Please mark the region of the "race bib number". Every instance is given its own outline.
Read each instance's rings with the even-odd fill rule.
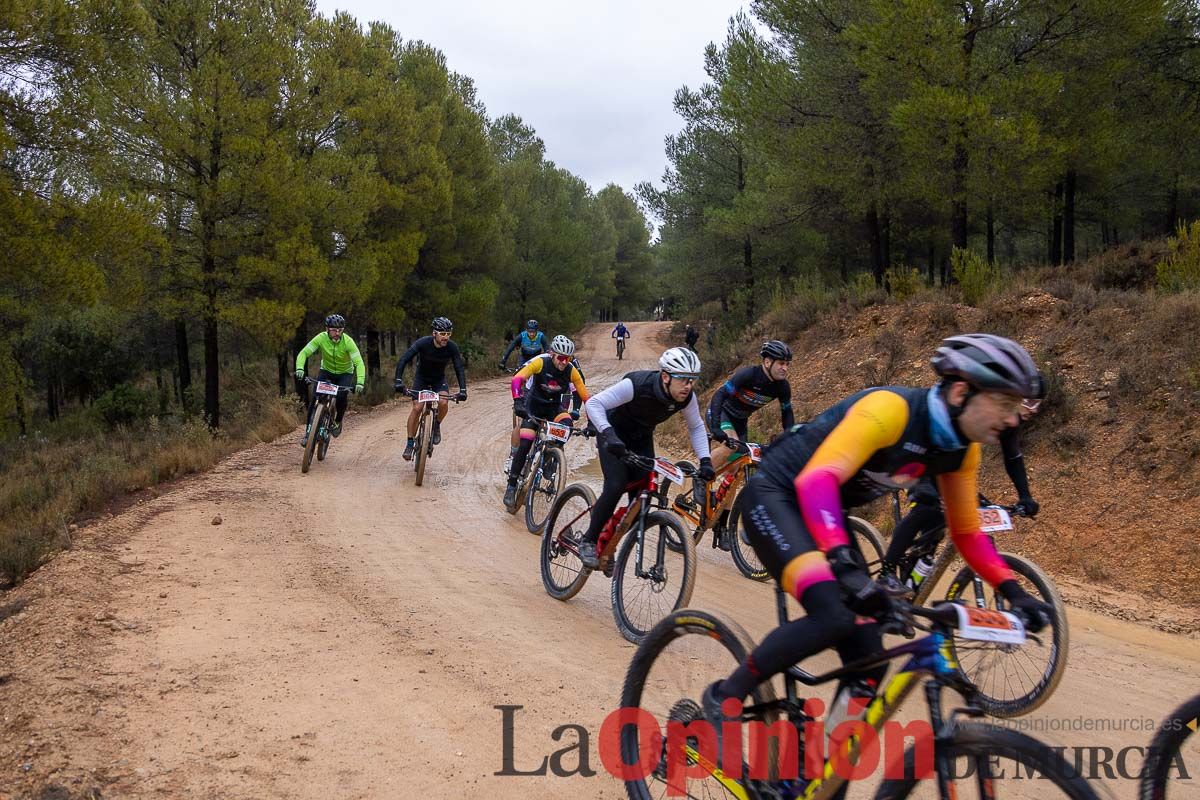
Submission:
[[[337,385],[322,381],[319,381],[316,388],[316,393],[337,396],[339,389]]]
[[[748,452],[752,462],[757,463],[761,461],[762,457],[762,447],[760,444],[748,443],[747,442]]]
[[[654,471],[677,485],[682,485],[684,476],[681,469],[671,462],[660,457],[655,459],[655,464]]]
[[[987,533],[992,533],[1000,531],[1008,531],[1013,529],[1013,524],[1010,515],[1006,510],[996,507],[985,507],[979,509],[981,527],[981,531]]]
[[[433,403],[438,401],[439,397],[437,392],[425,390],[421,390],[418,395],[418,402],[423,403]]]
[[[569,438],[571,431],[570,426],[558,423],[547,423],[545,427],[546,437],[561,442],[566,442]]]
[[[957,636],[967,639],[1005,644],[1023,644],[1026,640],[1025,630],[1021,621],[1014,615],[1005,612],[955,604],[958,617],[958,627]]]

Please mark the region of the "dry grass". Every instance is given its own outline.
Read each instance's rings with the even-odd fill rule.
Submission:
[[[54,551],[71,546],[68,525],[74,519],[97,512],[123,495],[208,468],[236,449],[272,439],[294,427],[297,421],[295,401],[279,399],[267,384],[250,383],[242,386],[226,428],[215,434],[197,419],[153,418],[138,426],[107,432],[95,427],[89,435],[55,442],[38,434],[4,444],[0,474],[0,506],[8,512],[0,519],[0,578],[10,583],[19,581]]]

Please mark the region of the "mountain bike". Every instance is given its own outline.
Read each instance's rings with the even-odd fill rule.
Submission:
[[[516,501],[509,513],[513,514],[524,505],[526,526],[530,533],[540,534],[549,512],[562,487],[565,476],[566,466],[563,448],[572,435],[592,436],[587,427],[579,427],[530,416],[538,426],[536,438],[529,452],[517,484]]]
[[[982,717],[975,686],[962,678],[954,659],[953,640],[1002,641],[1017,648],[1027,639],[1024,628],[1017,616],[960,603],[940,603],[931,608],[914,607],[900,601],[889,625],[914,633],[918,627],[930,634],[818,676],[793,666],[783,674],[784,696],[777,698],[771,680],[757,687],[737,718],[722,724],[722,753],[717,753],[715,733],[702,712],[699,699],[705,686],[745,660],[755,645],[742,628],[722,615],[694,609],[679,609],[662,619],[640,644],[627,671],[621,698],[620,754],[628,797],[638,800],[664,796],[725,796],[750,800],[828,800],[850,777],[865,778],[883,763],[886,777],[874,796],[894,800],[915,795],[956,799],[973,784],[980,798],[991,800],[1005,796],[1004,785],[1030,789],[1029,777],[1037,776],[1037,796],[1042,799],[1048,790],[1074,800],[1093,800],[1096,796],[1083,777],[1052,748],[1016,730],[959,721],[958,716]],[[906,656],[910,658],[862,708],[851,707],[849,724],[835,724],[837,707],[819,723],[809,712],[820,715],[816,702],[799,699],[797,684],[817,687]],[[879,734],[907,697],[924,684],[929,721],[904,724],[901,736]],[[967,704],[943,714],[943,688],[961,693]],[[786,594],[777,589],[777,614],[781,626],[788,620]],[[901,760],[888,749],[913,737]],[[917,786],[924,781],[936,782],[936,786]]]
[[[770,574],[763,565],[750,543],[745,530],[741,505],[741,490],[760,462],[765,448],[759,444],[730,439],[724,444],[742,455],[716,470],[716,490],[705,492],[705,504],[702,509],[697,506],[694,491],[681,492],[676,495],[672,509],[687,523],[695,526],[693,534],[697,547],[708,529],[713,529],[712,548],[730,552],[736,566],[745,577],[762,582],[770,580]],[[849,516],[846,520],[847,531],[859,544],[864,553],[882,554],[882,544],[878,531],[869,523],[857,517]],[[723,529],[718,525],[721,514],[726,508],[730,511],[728,520]],[[694,470],[694,465],[688,461],[675,462]]]
[[[1069,648],[1069,628],[1064,605],[1054,582],[1034,563],[1018,555],[1002,552],[1001,556],[1023,588],[1053,608],[1052,630],[1034,646],[1014,648],[1002,644],[983,642],[952,642],[963,678],[978,687],[977,703],[991,716],[1009,718],[1026,714],[1042,705],[1056,689],[1065,671]],[[913,602],[919,605],[929,601],[939,581],[958,556],[957,549],[946,541],[944,525],[920,532],[900,561],[900,576],[907,576],[914,593]],[[1008,609],[1007,601],[968,567],[964,565],[954,576],[945,595],[945,600],[966,602],[978,608]],[[1016,506],[998,506],[981,496],[980,514],[983,533],[991,535],[1014,530],[1013,516],[1023,516]],[[862,549],[870,572],[877,576],[884,549],[880,546]],[[930,573],[918,581],[914,571],[919,563]],[[900,513],[899,497],[893,494],[893,510],[898,522]]]
[[[617,341],[616,345],[616,349],[618,360],[623,360],[623,355],[625,348],[625,337],[616,337]]]
[[[309,472],[314,452],[318,461],[323,461],[326,456],[331,438],[330,427],[332,423],[335,411],[334,405],[339,393],[350,393],[353,389],[305,376],[304,381],[306,385],[315,385],[314,409],[311,423],[308,427],[308,438],[302,456],[301,470],[303,475]]]
[[[1171,788],[1170,775],[1172,769],[1179,770],[1180,765],[1193,764],[1200,760],[1195,758],[1184,759],[1184,744],[1191,738],[1192,744],[1187,751],[1188,756],[1200,756],[1199,740],[1192,738],[1200,728],[1200,693],[1182,704],[1163,720],[1152,739],[1148,749],[1140,778],[1138,799],[1143,800],[1165,800],[1169,794],[1171,798],[1195,797],[1200,785],[1200,779],[1193,775],[1184,778],[1182,773],[1175,781],[1175,786]]]
[[[638,643],[663,615],[689,602],[698,566],[694,543],[677,516],[667,509],[667,482],[681,483],[688,471],[663,458],[652,459],[629,453],[622,460],[649,473],[628,485],[625,490],[637,493],[629,504],[618,508],[601,532],[597,545],[599,568],[606,577],[612,578],[611,601],[617,628],[628,641]],[[540,557],[542,581],[548,595],[564,601],[576,596],[593,572],[578,559],[578,543],[589,525],[596,496],[586,484],[576,483],[565,488],[557,498],[544,525]],[[668,541],[678,544],[677,548],[668,548]]]
[[[456,404],[460,401],[457,394],[427,390],[406,390],[405,393],[423,406],[419,419],[415,443],[413,464],[416,473],[415,486],[422,486],[427,462],[434,449],[431,433],[432,424],[431,417],[437,413],[438,404],[442,400],[453,400]]]

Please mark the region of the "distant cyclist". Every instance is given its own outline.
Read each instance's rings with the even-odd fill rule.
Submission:
[[[511,382],[512,395],[525,419],[520,429],[520,444],[509,469],[504,504],[510,510],[515,502],[516,485],[537,435],[538,424],[530,418],[547,419],[560,422],[573,419],[568,409],[572,393],[586,402],[589,396],[582,374],[573,363],[575,345],[568,337],[559,334],[552,340],[551,353],[532,358],[516,374]]]
[[[446,367],[453,364],[459,388],[457,400],[466,400],[467,393],[463,362],[460,351],[451,340],[453,325],[448,318],[439,316],[432,321],[432,334],[419,339],[405,352],[397,363],[394,386],[397,393],[406,391],[402,375],[410,361],[417,360],[412,390],[418,391],[425,390],[444,393],[449,391],[445,376]],[[415,438],[422,410],[418,403],[413,403],[407,423],[407,443],[402,457],[406,460],[411,460],[415,449]],[[439,400],[438,412],[434,419],[430,442],[435,445],[441,442],[440,426],[448,412],[448,399]]]
[[[297,355],[295,363],[295,376],[298,383],[297,390],[303,390],[307,405],[307,419],[305,432],[301,441],[301,446],[307,446],[315,405],[315,399],[302,382],[306,375],[305,368],[308,358],[320,350],[321,364],[317,380],[325,381],[347,389],[353,388],[356,393],[362,393],[365,383],[365,365],[356,344],[349,335],[345,334],[346,320],[339,314],[334,313],[325,318],[326,330],[316,335]],[[333,437],[339,436],[348,402],[348,393],[339,392],[335,402],[335,419],[329,430]]]
[[[501,369],[507,369],[507,363],[511,353],[519,347],[522,363],[544,353],[549,352],[550,348],[545,334],[540,331],[538,321],[534,319],[527,320],[525,331],[510,342],[499,363]]]
[[[611,338],[618,340],[618,343],[625,339],[631,338],[628,328],[619,320],[611,333]],[[621,344],[618,344],[618,351],[620,351]]]
[[[699,334],[691,324],[687,324],[685,332],[685,341],[687,348],[694,351],[697,342],[699,338]]]
[[[763,343],[760,349],[761,364],[739,368],[714,394],[707,409],[706,420],[711,437],[718,443],[712,452],[713,463],[719,468],[725,461],[740,456],[728,442],[746,441],[749,417],[756,411],[772,401],[779,400],[782,425],[785,431],[794,425],[791,388],[787,379],[792,359],[791,349],[782,341],[770,340]],[[715,526],[719,533],[718,544],[722,549],[730,549],[729,533],[724,529],[730,513],[726,508]],[[676,497],[676,503],[687,507],[691,499],[688,494],[682,493]]]
[[[700,461],[699,476],[703,484],[714,478],[707,435],[693,388],[701,370],[701,361],[695,353],[685,348],[676,347],[666,350],[659,358],[659,369],[629,372],[615,385],[591,397],[584,405],[589,420],[599,432],[598,451],[604,482],[602,491],[593,506],[589,527],[579,544],[579,557],[585,566],[595,569],[598,564],[596,545],[602,528],[612,516],[621,498],[631,484],[644,476],[646,472],[623,461],[627,452],[650,458],[655,454],[653,435],[657,426],[680,411],[684,414],[692,446]]]

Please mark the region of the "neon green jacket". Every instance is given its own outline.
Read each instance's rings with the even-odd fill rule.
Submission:
[[[304,369],[308,358],[319,350],[321,354],[321,369],[333,374],[350,373],[352,366],[356,374],[356,384],[365,386],[365,365],[357,346],[351,337],[344,332],[336,344],[330,339],[327,332],[323,331],[311,340],[304,349],[297,354],[295,369],[300,370]]]

